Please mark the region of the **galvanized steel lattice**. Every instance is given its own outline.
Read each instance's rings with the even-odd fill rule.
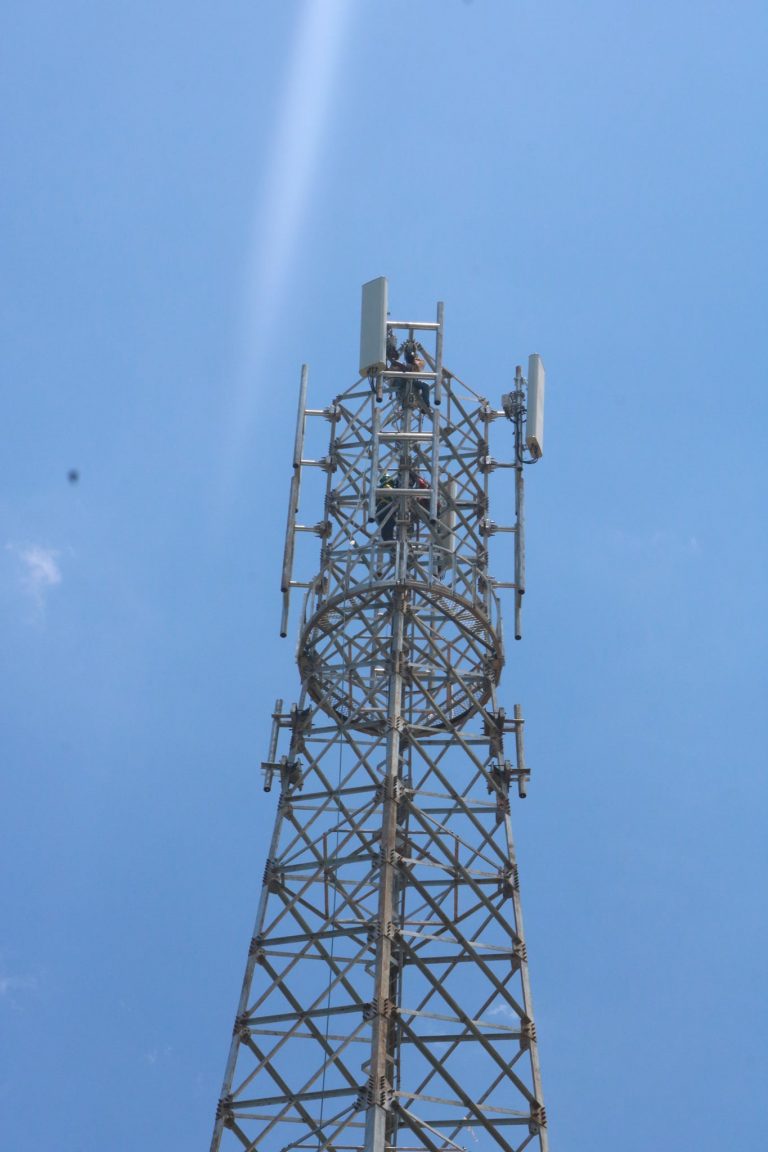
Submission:
[[[303,370],[283,580],[285,632],[290,588],[306,588],[298,645],[301,690],[295,706],[275,706],[264,787],[279,790],[277,813],[211,1147],[279,1152],[298,1149],[368,1152],[498,1148],[506,1152],[548,1147],[510,812],[510,790],[526,795],[521,709],[507,716],[496,696],[505,653],[497,588],[488,570],[488,541],[500,528],[489,517],[489,476],[507,466],[514,495],[515,574],[512,581],[517,636],[524,583],[523,508],[526,384],[520,369],[499,411],[442,366],[443,312],[434,323],[386,322],[392,357],[375,365],[323,410],[306,409],[307,370]],[[325,482],[323,519],[309,528],[320,540],[319,574],[303,586],[292,574],[301,473],[309,465],[319,466]],[[306,420],[325,420],[329,431],[328,454],[316,461],[302,460]],[[511,461],[492,458],[488,432],[498,419]],[[405,337],[410,358],[401,364],[397,336]]]

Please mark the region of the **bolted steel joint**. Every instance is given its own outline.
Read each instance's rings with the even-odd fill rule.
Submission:
[[[532,1020],[526,1017],[522,1020],[521,1025],[520,1047],[524,1050],[530,1049],[531,1045],[536,1043],[536,1033],[535,1026]]]
[[[366,1090],[366,1104],[370,1106],[374,1105],[388,1110],[391,1106],[393,1096],[391,1087],[385,1077],[381,1076],[376,1081],[373,1077],[369,1078]]]
[[[512,953],[511,961],[513,971],[518,970],[523,963],[527,963],[527,949],[524,941],[518,940],[515,944]]]
[[[233,1120],[232,1111],[233,1101],[232,1096],[228,1094],[223,1097],[218,1101],[216,1109],[216,1120],[223,1119],[226,1126],[231,1127]]]
[[[547,1124],[546,1112],[543,1106],[539,1105],[533,1105],[531,1112],[531,1120],[529,1124],[529,1132],[534,1135],[538,1134],[542,1128],[546,1128]]]
[[[247,1014],[240,1014],[236,1016],[233,1027],[233,1035],[243,1038],[248,1034],[248,1018]]]

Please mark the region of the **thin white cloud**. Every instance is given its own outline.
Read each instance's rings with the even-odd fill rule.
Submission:
[[[62,573],[58,560],[60,553],[56,550],[37,545],[20,546],[9,542],[5,547],[17,558],[20,568],[20,587],[39,612],[44,610],[49,591],[62,583]]]
[[[622,551],[650,557],[664,555],[668,557],[693,556],[699,555],[702,550],[700,542],[696,535],[687,535],[673,531],[657,529],[644,532],[635,532],[618,529],[613,532],[614,542]]]
[[[519,1016],[505,1003],[500,1003],[485,1013],[489,1016],[502,1015],[511,1019],[518,1020]]]
[[[37,978],[33,976],[15,976],[4,974],[0,976],[0,996],[4,997],[15,991],[31,989],[37,989]]]
[[[0,1002],[19,1012],[22,1007],[18,997],[20,992],[36,992],[39,986],[37,977],[30,975],[14,975],[4,972],[0,972]]]

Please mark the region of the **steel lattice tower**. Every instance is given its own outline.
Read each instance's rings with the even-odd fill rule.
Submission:
[[[497,589],[513,589],[517,638],[524,585],[523,465],[541,454],[544,375],[539,356],[530,357],[527,382],[519,369],[498,410],[443,367],[443,305],[433,323],[388,320],[384,278],[364,286],[360,378],[324,409],[306,408],[307,370],[302,371],[284,564],[282,635],[287,629],[290,589],[306,588],[297,652],[301,686],[297,704],[275,707],[263,786],[280,792],[211,1150],[390,1152],[549,1148],[510,814],[510,791],[527,792],[520,709],[508,716],[496,697],[505,652]],[[296,524],[302,469],[319,466],[325,487],[323,518],[315,525]],[[514,480],[514,523],[503,529],[489,518],[489,477],[504,466]],[[505,529],[515,534],[515,578],[501,583],[488,574],[488,540]],[[319,572],[308,584],[293,579],[294,540],[303,529],[321,540]],[[316,460],[303,459],[305,429],[310,419],[328,422],[328,454]],[[508,462],[492,458],[488,434],[497,420],[511,422],[504,436]]]

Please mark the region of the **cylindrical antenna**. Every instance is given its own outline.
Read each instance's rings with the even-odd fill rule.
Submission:
[[[285,638],[287,636],[287,632],[289,612],[289,604],[290,598],[288,589],[282,593],[282,603],[281,616],[280,631],[279,633],[281,638]]]
[[[522,597],[525,591],[525,537],[524,518],[523,429],[522,407],[523,403],[523,380],[521,367],[517,366],[515,375],[516,397],[516,410],[514,419],[515,437],[515,504],[516,520],[514,561],[515,569],[514,577],[515,593],[514,630],[516,640],[522,639]]]
[[[443,356],[444,302],[437,302],[437,321],[435,363],[434,369],[436,374],[434,390],[434,402],[435,406],[439,406],[441,402],[442,394]]]
[[[522,639],[521,613],[522,597],[525,591],[525,539],[524,516],[524,489],[523,468],[521,464],[516,468],[515,477],[516,529],[515,538],[515,639]]]
[[[518,792],[521,799],[526,797],[527,793],[527,781],[528,775],[525,763],[523,732],[523,727],[524,721],[522,715],[522,710],[520,704],[515,704],[514,708],[515,730],[516,756],[518,775]]]
[[[439,410],[433,410],[432,415],[433,424],[432,435],[431,485],[429,518],[433,526],[438,518],[438,505],[440,465],[440,414]]]
[[[303,364],[301,371],[297,417],[293,457],[293,469],[290,486],[282,571],[281,578],[281,591],[283,595],[283,605],[280,634],[284,638],[287,634],[287,622],[294,553],[295,535],[295,517],[298,512],[305,423],[305,414],[308,379],[308,366]]]
[[[379,452],[380,410],[374,403],[372,414],[371,462],[368,519],[369,523],[375,522],[376,500],[376,489],[378,486]]]
[[[264,791],[268,792],[271,790],[276,761],[278,736],[283,704],[283,700],[279,697],[276,701],[272,719],[272,728],[267,762],[262,765],[265,773],[264,784]]]

